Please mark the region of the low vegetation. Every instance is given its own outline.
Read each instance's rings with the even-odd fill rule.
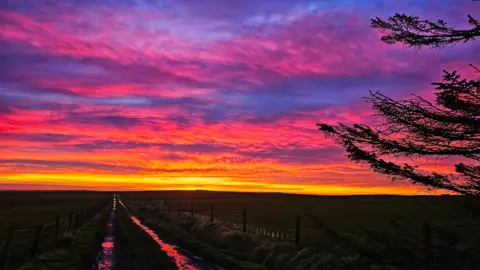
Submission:
[[[111,199],[111,194],[98,192],[21,192],[8,191],[0,193],[0,237],[1,249],[0,268],[7,264],[7,269],[16,269],[21,265],[33,259],[39,254],[44,254],[60,247],[71,240],[72,233],[76,234],[79,228],[92,225],[87,223],[93,216],[107,206]]]
[[[185,253],[189,253],[226,269],[261,269],[290,270],[313,269],[381,269],[389,270],[404,269],[473,269],[480,264],[480,229],[480,220],[477,201],[472,198],[456,196],[349,196],[338,197],[273,194],[254,194],[223,192],[166,192],[154,192],[120,193],[120,197],[133,214],[168,243],[176,245]],[[80,230],[62,230],[54,246],[50,240],[46,240],[47,247],[40,249],[36,257],[23,264],[22,269],[86,269],[92,267],[104,236],[108,209],[80,225]],[[118,269],[177,269],[173,262],[146,233],[133,223],[123,207],[117,207],[115,252]],[[301,217],[301,242],[297,245],[289,239],[268,238],[251,231],[244,233],[240,227],[232,228],[227,221],[242,224],[242,210],[246,210],[247,225],[270,230],[293,230],[295,217]],[[50,205],[52,212],[47,216],[56,216],[56,209],[65,209],[61,200],[55,203],[51,196],[65,199],[67,205],[81,196],[87,206],[93,202],[92,197],[106,204],[112,201],[109,193],[68,193],[42,194],[38,198],[51,198],[37,203],[40,208]],[[210,222],[211,206],[214,206],[214,222]],[[38,223],[31,222],[26,228],[35,227]],[[160,207],[167,200],[167,207]],[[27,207],[25,202],[16,204]],[[38,206],[31,205],[31,212]],[[48,225],[50,231],[55,226]],[[195,213],[191,215],[192,205]]]
[[[95,263],[96,257],[102,242],[106,225],[108,211],[106,209],[98,214],[78,230],[68,234],[62,235],[58,246],[54,249],[43,254],[38,255],[34,260],[26,264],[19,269],[23,270],[40,270],[44,269],[53,270],[57,269],[60,270],[69,269],[74,270],[91,269]]]
[[[132,200],[128,202],[134,214],[138,215],[149,227],[154,229],[163,237],[188,249],[193,252],[229,269],[332,269],[453,269],[460,264],[465,269],[473,269],[472,265],[478,265],[478,241],[480,234],[478,220],[475,224],[476,202],[464,197],[448,196],[434,197],[369,196],[337,197],[324,197],[285,195],[274,194],[269,197],[264,194],[248,194],[242,199],[242,194],[199,192],[160,192],[148,193],[125,194]],[[192,194],[184,200],[205,205],[220,197],[229,206],[236,205],[233,209],[242,209],[245,204],[255,202],[257,207],[250,210],[265,214],[265,219],[272,218],[273,213],[278,213],[276,219],[279,223],[285,210],[294,209],[287,198],[292,198],[292,204],[297,205],[343,199],[341,204],[328,204],[340,212],[350,208],[363,209],[363,214],[371,217],[374,221],[370,227],[352,218],[349,225],[345,220],[332,222],[340,213],[325,218],[310,211],[302,215],[303,220],[308,221],[309,231],[298,247],[289,242],[272,241],[225,227],[222,222],[212,222],[197,215],[191,216],[188,207],[175,212],[175,206],[171,211],[162,211],[158,204],[158,200],[149,200],[157,196],[166,194],[170,203],[180,200],[179,194]],[[421,218],[417,218],[419,212],[440,208]],[[400,220],[392,218],[391,212],[404,214]],[[220,221],[227,212],[215,213],[215,218]],[[451,210],[451,218],[439,210]],[[241,267],[244,262],[252,264],[245,268]],[[268,227],[269,222],[256,224]],[[473,209],[466,208],[467,205],[474,205]],[[275,204],[270,204],[268,200],[274,200]],[[280,198],[284,199],[284,203],[279,203]],[[145,196],[146,200],[142,200],[140,196]],[[434,213],[438,214],[436,219]]]
[[[301,216],[301,230],[309,230],[316,229],[316,224],[309,219],[307,215],[312,214],[336,227],[344,227],[350,229],[366,227],[373,229],[389,229],[391,220],[404,221],[410,221],[418,223],[439,223],[457,218],[462,215],[460,211],[465,203],[465,198],[460,196],[367,196],[326,196],[298,195],[275,193],[248,193],[226,192],[192,191],[154,191],[150,192],[130,192],[120,193],[122,198],[139,202],[150,201],[167,201],[173,211],[180,210],[190,212],[193,203],[195,213],[209,215],[213,205],[215,218],[240,224],[242,223],[242,211],[246,209],[248,225],[274,230],[283,231],[295,230],[295,217]]]
[[[177,244],[188,251],[200,256],[205,260],[213,262],[229,269],[266,269],[265,267],[254,262],[246,262],[246,256],[249,248],[255,249],[256,245],[253,239],[237,233],[230,233],[221,227],[214,224],[208,224],[201,220],[193,218],[181,213],[176,214],[160,213],[155,206],[150,204],[139,206],[128,204],[130,210],[142,220],[147,226],[156,231],[159,236],[169,242]]]
[[[18,228],[26,228],[33,227],[40,224],[45,224],[54,221],[57,215],[63,217],[67,216],[70,212],[78,211],[92,205],[105,205],[112,199],[112,193],[104,192],[50,191],[0,191],[0,238],[8,227],[13,224]]]

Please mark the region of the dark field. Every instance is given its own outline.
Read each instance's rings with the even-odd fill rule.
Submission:
[[[22,191],[2,191],[0,194],[0,239],[6,229],[11,225],[15,225],[16,228],[30,228],[40,224],[50,223],[54,221],[57,215],[61,217],[66,217],[71,212],[78,211],[88,206],[101,204],[105,205],[112,197],[112,193],[100,192],[64,192]]]
[[[210,215],[210,209],[214,205],[214,216],[218,219],[240,223],[242,219],[242,209],[247,211],[248,224],[275,230],[288,230],[293,228],[296,216],[304,217],[310,212],[329,224],[350,227],[359,227],[382,228],[388,225],[390,220],[405,221],[414,223],[437,222],[452,220],[462,215],[465,198],[458,196],[318,196],[264,193],[246,193],[195,191],[158,191],[154,192],[118,192],[121,198],[144,201],[159,200],[167,200],[172,210],[190,211],[193,203],[195,213]],[[79,210],[86,206],[106,202],[111,198],[112,193],[102,192],[13,192],[0,192],[0,230],[4,231],[10,224],[16,224],[16,228],[30,227],[43,223],[50,223],[55,219],[56,215],[65,216],[70,212]],[[306,219],[302,223],[303,228],[313,228],[313,224]]]
[[[167,200],[173,212],[180,208],[183,211],[190,211],[193,203],[195,213],[210,215],[211,206],[214,206],[214,217],[222,220],[241,223],[243,208],[247,213],[247,218],[249,225],[274,230],[284,231],[294,229],[295,216],[301,216],[303,229],[312,229],[316,226],[306,217],[309,212],[331,225],[345,227],[351,229],[358,227],[367,227],[373,229],[381,229],[388,228],[391,220],[412,223],[436,223],[451,220],[463,215],[466,198],[459,196],[317,196],[282,194],[266,194],[223,192],[193,191],[161,191],[157,192],[131,192],[119,193],[121,198],[125,197],[132,200]]]
[[[29,269],[67,269],[66,264],[74,265],[91,264],[94,256],[92,253],[98,249],[99,242],[103,236],[105,226],[103,210],[109,205],[113,197],[111,193],[97,192],[27,192],[5,191],[0,193],[0,240],[2,251],[2,258],[0,262],[0,268],[4,267],[6,261],[7,269],[16,269],[22,265]],[[44,268],[37,268],[35,259],[40,254],[49,254],[47,259],[60,265],[59,268],[48,267]],[[26,266],[27,262],[35,262],[33,266]],[[42,257],[38,262],[46,259]]]
[[[323,267],[326,262],[338,266],[348,262],[359,269],[369,269],[375,265],[396,265],[393,261],[376,261],[375,257],[358,257],[359,251],[344,247],[345,242],[329,236],[328,230],[322,229],[312,218],[317,218],[340,233],[342,238],[367,245],[360,247],[360,253],[366,251],[382,254],[382,258],[397,258],[399,253],[403,254],[401,262],[408,262],[414,266],[422,265],[425,259],[415,257],[418,252],[425,253],[422,228],[426,224],[435,228],[432,235],[434,243],[440,243],[443,233],[440,229],[446,223],[451,233],[460,239],[469,239],[475,229],[467,232],[463,226],[453,227],[447,224],[466,217],[472,206],[478,211],[478,206],[466,197],[458,196],[312,196],[287,194],[192,191],[156,191],[152,192],[118,192],[119,198],[130,206],[130,213],[137,216],[167,239],[215,263],[235,269],[276,269],[288,259],[295,265],[300,265],[294,258],[308,251],[310,255],[301,260],[316,262]],[[81,265],[91,265],[105,229],[106,206],[111,204],[113,193],[102,192],[11,192],[0,193],[0,243],[5,235],[10,224],[15,224],[15,228],[28,233],[15,233],[14,243],[26,243],[21,245],[13,244],[9,270],[26,262],[32,262],[28,255],[32,247],[33,234],[37,225],[44,225],[38,253],[43,254],[24,269],[35,269],[41,265],[57,264],[60,269],[68,264],[82,270]],[[127,217],[124,207],[117,208],[117,241],[118,263],[126,268],[153,269],[155,265],[167,265],[171,264],[155,243],[135,227]],[[77,213],[95,205],[104,212],[91,220],[80,218],[83,222],[76,233],[68,233],[78,228],[67,229],[67,217],[70,212]],[[375,232],[373,237],[382,243],[377,250],[369,250],[371,245],[364,241],[368,231]],[[60,215],[60,240],[55,244],[52,233],[55,229],[54,222],[57,215]],[[240,227],[231,228],[232,223],[242,225],[242,210],[246,210],[246,222],[249,228],[245,235]],[[440,258],[446,257],[451,251],[440,246],[434,248]],[[300,218],[299,237],[294,237],[296,216]],[[412,248],[394,250],[406,243],[414,243]],[[213,205],[215,221],[228,222],[208,222]],[[268,230],[275,235],[260,233],[255,228]],[[392,220],[403,226],[399,229],[392,225]],[[277,233],[289,235],[288,239],[279,237]],[[392,241],[383,242],[382,236],[387,236]],[[327,262],[317,256],[328,256]],[[192,205],[195,215],[191,216]],[[367,266],[358,268],[361,263]],[[167,207],[162,206],[167,200]],[[393,254],[386,254],[390,249]]]
[[[303,269],[307,270],[318,269],[457,269],[459,265],[478,265],[478,227],[474,213],[478,213],[478,204],[466,197],[454,196],[307,196],[280,194],[261,194],[194,191],[166,191],[162,192],[131,192],[119,193],[120,198],[131,212],[156,231],[160,236],[228,269]],[[210,207],[214,206],[214,222],[210,221]],[[243,226],[242,212],[245,208],[247,226]],[[300,227],[296,226],[296,216],[300,217]],[[163,200],[168,200],[164,208]],[[254,265],[245,266],[246,262]]]

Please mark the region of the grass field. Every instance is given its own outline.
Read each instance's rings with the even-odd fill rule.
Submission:
[[[0,193],[0,248],[3,248],[4,240],[8,239],[8,235],[12,235],[7,269],[13,269],[34,258],[31,254],[36,249],[35,254],[43,254],[57,248],[64,238],[69,240],[72,233],[87,223],[94,214],[103,210],[111,201],[113,195],[109,193],[91,192],[29,192],[5,191]],[[86,240],[91,234],[98,234],[100,227],[103,232],[104,224],[96,224],[92,229],[81,233]],[[82,243],[73,241],[81,245],[74,248],[85,252],[90,248],[98,249],[93,243]],[[8,234],[12,225],[14,229],[14,234]],[[61,261],[62,256],[52,256]],[[70,254],[78,254],[76,250]],[[69,213],[73,214],[69,219]]]
[[[478,219],[478,202],[466,197],[452,196],[304,196],[281,194],[254,194],[198,191],[194,192],[165,191],[156,192],[120,193],[120,197],[130,207],[131,211],[162,236],[228,269],[254,269],[242,267],[242,262],[251,263],[273,270],[351,269],[469,269],[480,262],[477,239],[480,234]],[[300,243],[295,243],[290,236],[287,240],[275,236],[260,234],[248,227],[246,235],[238,226],[233,228],[226,222],[212,222],[197,214],[192,215],[188,212],[193,203],[195,212],[208,217],[211,205],[215,206],[215,220],[241,224],[241,213],[244,208],[247,212],[247,223],[254,228],[262,228],[282,233],[293,229],[295,216],[301,216]],[[162,210],[157,200],[167,200],[173,211]],[[324,222],[315,222],[309,212]]]
[[[330,224],[351,227],[366,227],[377,228],[386,226],[391,219],[420,223],[429,222],[435,223],[453,219],[462,214],[462,206],[466,199],[458,196],[317,196],[282,194],[276,194],[194,191],[157,191],[153,192],[120,192],[121,197],[136,200],[167,200],[173,210],[182,209],[189,212],[192,203],[195,212],[209,215],[211,206],[214,206],[214,217],[227,221],[240,222],[242,218],[242,210],[246,210],[249,224],[280,230],[292,229],[296,215],[305,216],[309,211]],[[15,224],[19,227],[31,227],[44,222],[52,222],[58,214],[62,216],[86,206],[102,202],[107,202],[111,197],[113,193],[103,192],[8,192],[0,192],[0,232],[4,231],[9,224]],[[312,228],[313,224],[305,220],[301,227]]]
[[[106,228],[105,224],[107,220],[106,210],[105,210],[100,214],[95,216],[78,231],[64,238],[57,246],[41,254],[33,260],[23,265],[20,269],[23,270],[61,270],[68,269],[75,270],[90,269],[94,263],[99,248],[104,236],[104,232]]]
[[[153,192],[118,192],[120,199],[133,207],[132,213],[138,216],[162,236],[213,262],[231,269],[249,269],[266,267],[272,269],[372,269],[370,267],[408,264],[405,269],[416,269],[424,264],[425,258],[433,251],[440,266],[454,260],[455,266],[469,258],[477,258],[476,245],[469,240],[480,232],[476,223],[467,220],[469,226],[450,224],[467,216],[466,205],[472,205],[472,200],[462,196],[310,196],[304,195],[193,191],[157,191]],[[57,215],[64,217],[70,212],[94,205],[108,205],[114,194],[106,192],[0,192],[0,241],[9,224],[16,224],[16,228],[33,228],[39,224],[52,223]],[[141,234],[120,210],[117,222],[120,260],[126,267],[143,265],[149,269],[157,265],[169,266],[170,262],[164,257],[159,257],[158,247]],[[99,223],[91,223],[84,232],[87,242],[76,242],[62,250],[46,249],[40,253],[46,255],[32,266],[56,264],[61,268],[73,260],[91,265],[91,253],[104,229],[104,219],[98,219]],[[290,234],[295,228],[295,217],[301,217],[301,245],[293,244],[292,240],[267,238],[263,235],[252,233],[245,234],[237,228],[233,230],[222,222],[210,222],[201,216],[188,214],[193,204],[195,214],[208,216],[213,205],[215,220],[242,224],[242,210],[247,212],[247,222],[249,226]],[[317,224],[312,221],[311,213],[339,232],[341,237],[349,242],[333,238],[325,228],[318,230]],[[433,247],[425,249],[423,223],[431,224],[435,229],[431,231]],[[163,211],[158,208],[157,202],[166,200],[172,211]],[[391,219],[407,225],[397,229],[391,225]],[[458,239],[459,247],[450,247],[451,239]],[[52,235],[45,241],[41,241],[47,246],[51,246]],[[27,254],[31,246],[31,238],[25,248]],[[48,225],[49,231],[54,231],[54,225]],[[378,256],[391,260],[377,260]],[[329,265],[335,268],[324,268]]]
[[[40,191],[2,191],[0,194],[0,236],[10,224],[14,224],[18,228],[26,228],[33,227],[42,223],[49,223],[55,220],[56,215],[65,216],[72,211],[77,211],[87,206],[98,204],[106,204],[112,197],[112,193],[102,192],[86,192],[54,191],[50,192]]]
[[[358,227],[366,227],[374,229],[383,229],[389,227],[389,220],[403,221],[414,223],[439,223],[457,218],[463,214],[463,205],[467,202],[466,198],[458,196],[317,196],[282,194],[269,194],[222,192],[194,191],[159,191],[155,192],[119,193],[121,197],[125,197],[132,200],[167,200],[174,211],[180,208],[185,211],[189,211],[193,203],[195,213],[209,215],[211,206],[214,206],[214,216],[221,220],[241,223],[242,217],[242,210],[246,210],[248,223],[253,226],[282,231],[294,229],[296,215],[302,217],[301,227],[305,229],[312,229],[316,226],[306,218],[308,211],[331,225],[344,227],[351,229]]]

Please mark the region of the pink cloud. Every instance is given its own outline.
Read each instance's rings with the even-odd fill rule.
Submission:
[[[59,62],[43,64],[33,67],[13,65],[5,72],[9,91],[6,102],[0,104],[8,113],[0,114],[0,131],[23,135],[22,139],[0,137],[0,157],[11,157],[0,170],[4,174],[21,174],[18,168],[34,173],[79,172],[88,168],[94,173],[111,173],[138,174],[156,179],[164,177],[219,177],[271,184],[322,184],[361,187],[390,185],[385,177],[373,174],[364,166],[353,164],[343,157],[343,150],[317,132],[316,123],[367,123],[371,120],[369,107],[363,104],[359,96],[366,95],[370,84],[383,86],[379,81],[390,75],[384,84],[391,87],[394,95],[402,97],[409,91],[423,94],[425,87],[406,79],[413,77],[426,83],[440,72],[426,67],[463,67],[465,61],[446,61],[437,53],[409,53],[401,46],[389,46],[380,42],[377,33],[355,14],[350,12],[304,12],[290,16],[288,23],[250,26],[230,31],[221,37],[214,34],[221,23],[197,17],[182,19],[166,12],[119,8],[114,12],[105,7],[93,11],[59,4],[50,7],[58,16],[49,19],[50,10],[29,14],[3,10],[0,14],[5,19],[0,25],[0,38],[30,53],[41,55],[40,63],[50,56]],[[75,139],[70,140],[52,139],[48,133],[61,134]],[[132,167],[132,171],[122,171],[115,166]],[[441,164],[438,168],[445,172],[450,164]],[[437,168],[430,163],[423,161],[427,168]],[[56,163],[61,167],[56,172],[52,168]]]

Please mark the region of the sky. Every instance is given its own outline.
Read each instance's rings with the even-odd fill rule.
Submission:
[[[372,123],[370,106],[361,100],[371,90],[380,90],[393,98],[406,98],[411,94],[433,96],[432,81],[440,81],[443,69],[470,72],[468,64],[480,63],[479,44],[471,43],[438,50],[427,49],[415,50],[400,44],[388,45],[380,41],[381,33],[369,27],[370,19],[377,16],[385,19],[397,12],[434,20],[442,19],[455,26],[466,27],[466,14],[480,14],[480,3],[469,0],[316,0],[241,0],[116,0],[1,0],[0,5],[0,189],[85,189],[108,190],[192,189],[283,192],[317,194],[419,194],[425,191],[402,181],[393,183],[384,176],[370,171],[366,165],[351,163],[345,156],[345,151],[317,130],[316,123]],[[430,160],[420,162],[421,169],[448,173],[453,169],[449,160]]]

